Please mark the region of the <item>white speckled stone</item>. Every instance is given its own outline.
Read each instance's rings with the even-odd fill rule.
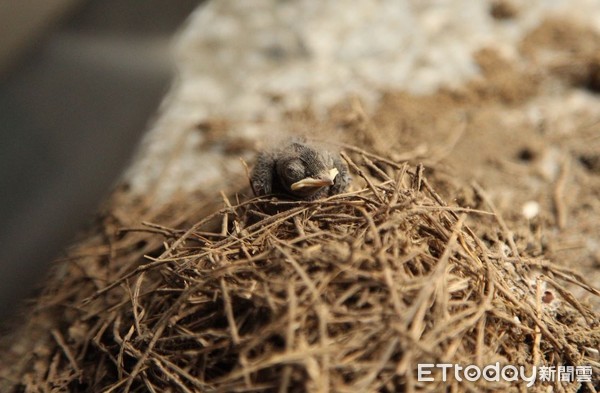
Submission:
[[[600,0],[532,0],[514,1],[520,11],[517,19],[505,21],[493,20],[489,13],[489,2],[468,0],[321,0],[250,0],[216,0],[208,3],[193,14],[177,39],[174,49],[179,75],[154,125],[148,134],[126,177],[134,194],[152,192],[161,201],[177,190],[188,192],[199,188],[218,187],[227,170],[242,171],[241,165],[224,160],[218,148],[199,149],[203,136],[193,128],[198,122],[210,117],[224,117],[234,122],[232,132],[254,136],[258,141],[266,132],[278,133],[282,113],[287,110],[301,108],[310,102],[314,108],[327,108],[350,94],[358,96],[370,107],[376,102],[382,89],[395,89],[418,93],[430,92],[441,86],[458,86],[476,75],[478,71],[471,54],[481,47],[495,47],[507,57],[518,61],[516,42],[547,15],[569,15],[593,26],[600,26]],[[281,102],[274,106],[270,97],[281,96]]]

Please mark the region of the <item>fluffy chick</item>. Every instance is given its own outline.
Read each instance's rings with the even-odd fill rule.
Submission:
[[[294,199],[313,200],[341,193],[345,191],[350,181],[350,177],[347,166],[338,155],[321,148],[313,146],[301,141],[293,141],[281,148],[269,151],[260,152],[250,178],[251,185],[255,195],[259,196],[271,194],[282,194]]]

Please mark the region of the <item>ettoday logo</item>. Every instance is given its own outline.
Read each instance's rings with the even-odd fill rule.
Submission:
[[[441,381],[447,381],[449,375],[453,375],[454,379],[460,382],[465,381],[474,382],[483,379],[489,382],[510,382],[525,381],[528,388],[533,386],[536,380],[544,381],[579,382],[590,382],[592,377],[592,366],[539,366],[535,366],[529,367],[509,365],[501,366],[499,362],[481,368],[476,365],[463,366],[456,364],[449,364],[445,363],[437,364],[418,364],[418,371],[417,380],[421,382],[432,382],[436,379],[432,376],[434,368],[441,369]]]

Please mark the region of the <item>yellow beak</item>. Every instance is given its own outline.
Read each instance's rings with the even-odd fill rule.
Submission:
[[[333,185],[335,179],[339,172],[335,167],[327,173],[317,178],[308,177],[296,182],[291,185],[291,190],[295,191],[300,189],[307,188],[318,188]]]

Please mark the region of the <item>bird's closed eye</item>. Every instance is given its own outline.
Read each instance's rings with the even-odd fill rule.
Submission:
[[[303,163],[297,160],[295,160],[290,162],[285,166],[284,172],[284,176],[290,180],[301,179],[304,177],[305,173],[305,169]]]

